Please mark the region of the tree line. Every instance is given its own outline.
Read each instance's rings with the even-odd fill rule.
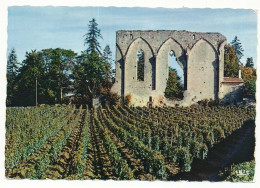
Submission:
[[[84,44],[87,48],[79,54],[75,53],[74,51],[60,48],[55,48],[43,49],[39,51],[33,50],[30,52],[26,52],[25,58],[22,62],[18,62],[15,49],[13,49],[8,56],[7,67],[7,97],[6,102],[7,106],[31,106],[41,104],[82,104],[93,105],[93,99],[100,97],[102,104],[109,103],[113,104],[119,101],[120,97],[115,94],[109,92],[112,85],[114,70],[112,70],[112,53],[108,44],[102,51],[99,41],[102,37],[101,32],[95,19],[89,20],[88,31],[84,36]],[[254,96],[256,88],[256,71],[252,57],[247,59],[245,66],[240,62],[243,55],[243,49],[240,41],[236,36],[232,42],[225,46],[224,61],[225,66],[223,74],[227,77],[237,77],[239,68],[242,70],[242,77],[245,83],[244,90],[244,96]],[[172,99],[179,99],[183,98],[183,86],[176,70],[169,68],[169,77],[165,93],[165,97]]]
[[[79,54],[75,53],[74,51],[60,48],[53,49],[51,48],[38,51],[34,50],[30,52],[26,52],[25,59],[20,63],[18,62],[16,53],[14,48],[9,54],[7,64],[7,98],[6,102],[7,106],[30,106],[40,104],[61,104],[65,103],[84,104],[92,105],[92,99],[101,96],[108,99],[112,98],[114,99],[118,97],[109,92],[112,85],[112,53],[108,44],[102,51],[99,42],[102,37],[100,30],[94,17],[89,23],[88,27],[88,31],[84,36],[84,45],[86,45],[86,49]],[[72,99],[68,96],[70,93],[73,97]],[[114,100],[106,100],[112,102]]]

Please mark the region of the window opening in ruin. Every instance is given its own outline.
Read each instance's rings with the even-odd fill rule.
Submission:
[[[179,100],[183,99],[184,81],[184,72],[180,65],[178,63],[173,50],[171,50],[168,55],[168,63],[169,69],[167,83],[165,91],[165,97],[172,100]]]
[[[193,37],[193,41],[195,39],[195,35],[193,33],[192,39]]]
[[[141,48],[137,53],[137,80],[142,81],[144,81],[144,61],[145,63],[144,56],[144,52]]]
[[[133,39],[133,35],[131,33],[130,35],[130,39]]]
[[[170,56],[175,56],[175,54],[173,50],[172,49],[169,53]]]

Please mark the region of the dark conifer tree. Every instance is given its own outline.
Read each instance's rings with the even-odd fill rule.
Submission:
[[[253,58],[251,57],[249,58],[247,58],[246,63],[246,65],[244,66],[251,68],[255,67],[254,66]]]
[[[95,19],[93,18],[90,22],[89,20],[88,31],[84,36],[85,37],[84,41],[84,45],[87,45],[86,53],[90,54],[91,53],[99,53],[97,54],[101,55],[101,49],[100,45],[98,41],[100,39],[102,39],[102,35],[101,35],[99,27],[98,29],[98,24],[97,24]]]
[[[234,47],[234,48],[237,55],[237,57],[239,60],[240,62],[241,57],[242,59],[244,48],[243,50],[242,45],[240,41],[236,35],[230,44]]]
[[[14,48],[13,48],[8,57],[7,64],[7,98],[6,102],[7,106],[14,105],[14,101],[15,93],[17,87],[16,86],[16,77],[18,73],[19,67],[18,68],[19,64],[17,58],[16,52]]]

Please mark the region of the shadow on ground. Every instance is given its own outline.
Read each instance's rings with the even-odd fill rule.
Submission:
[[[254,159],[255,141],[255,121],[250,121],[246,123],[241,128],[228,137],[223,141],[212,148],[209,152],[207,159],[203,160],[194,160],[192,164],[190,172],[180,173],[171,178],[170,180],[179,181],[177,180],[200,181],[225,181],[218,175],[219,171],[230,165],[252,160]]]

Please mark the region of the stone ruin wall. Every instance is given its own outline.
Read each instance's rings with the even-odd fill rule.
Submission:
[[[111,90],[112,91],[122,96],[131,95],[131,104],[137,106],[147,106],[148,102],[152,99],[153,106],[166,104],[171,105],[179,104],[183,106],[187,106],[202,99],[215,99],[224,97],[222,90],[222,84],[224,73],[224,47],[226,43],[226,37],[218,33],[207,33],[183,31],[170,31],[166,30],[154,31],[141,31],[136,30],[132,31],[117,31],[116,36],[116,75],[115,82]],[[172,49],[178,63],[184,72],[184,99],[181,101],[169,101],[164,97],[164,93],[168,77],[168,56]],[[137,53],[141,48],[144,52],[144,81],[137,80]]]

